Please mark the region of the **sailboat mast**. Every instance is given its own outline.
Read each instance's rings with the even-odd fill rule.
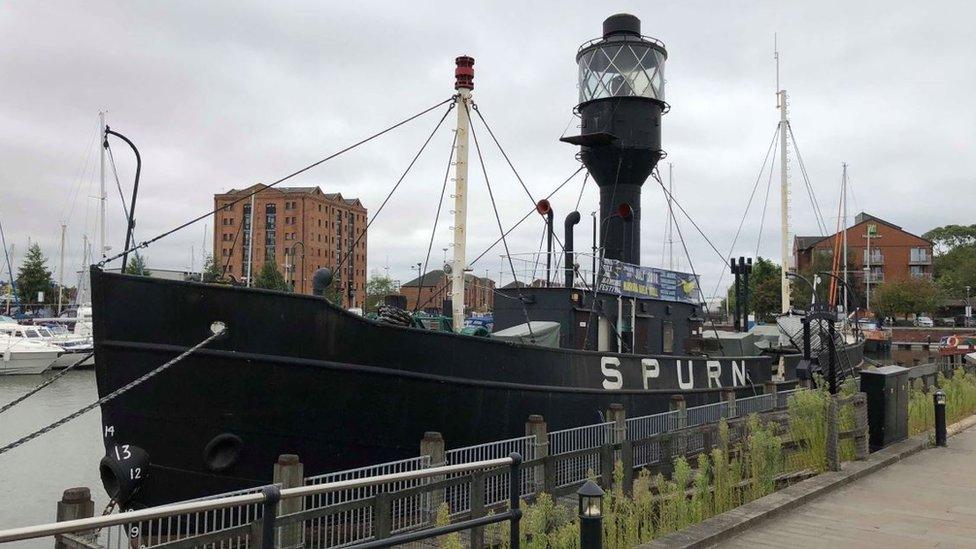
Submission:
[[[463,328],[465,307],[464,300],[464,291],[466,260],[466,231],[467,191],[469,115],[474,73],[473,69],[474,59],[466,56],[456,58],[456,81],[455,85],[460,103],[457,107],[455,182],[454,231],[454,240],[453,261],[451,274],[452,292],[452,326],[457,333]]]
[[[845,323],[846,325],[846,319],[849,313],[848,308],[848,289],[847,285],[848,273],[848,249],[846,221],[847,217],[847,164],[843,162],[842,189],[842,210],[843,238],[842,244],[843,246],[843,277],[844,283],[843,291]]]
[[[57,310],[57,314],[59,317],[62,311],[64,280],[65,247],[66,224],[62,223],[61,224],[60,254],[59,267],[59,274]]]
[[[106,148],[105,145],[107,142],[105,115],[105,111],[100,111],[99,114],[100,127],[99,125],[100,139],[100,194],[99,199],[100,203],[99,208],[99,255],[103,260],[106,256],[106,204],[107,198],[105,180]]]
[[[256,193],[253,193],[250,198],[249,232],[248,233],[248,258],[246,274],[247,280],[247,287],[252,287],[252,282],[253,246],[255,231],[255,226],[254,222],[255,216],[255,199]]]

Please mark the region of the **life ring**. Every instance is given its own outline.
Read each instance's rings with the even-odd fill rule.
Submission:
[[[958,337],[954,336],[950,336],[947,340],[947,346],[950,347],[956,347],[959,345],[959,341]]]

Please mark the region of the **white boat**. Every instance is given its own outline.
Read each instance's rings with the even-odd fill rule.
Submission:
[[[71,333],[61,326],[24,325],[5,323],[0,323],[0,333],[32,342],[41,342],[61,348],[62,352],[58,358],[52,362],[51,367],[55,369],[62,369],[75,363],[93,350],[93,342],[91,337],[78,336]],[[91,357],[78,366],[83,367],[93,367],[95,358]]]
[[[5,334],[0,334],[0,371],[0,375],[27,374],[40,374],[48,370],[63,352],[60,347],[40,341],[33,341],[23,338],[15,337]]]

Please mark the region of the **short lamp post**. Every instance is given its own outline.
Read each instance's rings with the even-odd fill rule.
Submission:
[[[579,503],[578,515],[580,522],[580,549],[598,549],[602,547],[602,509],[604,490],[592,480],[588,480],[577,492]]]
[[[936,446],[947,447],[946,407],[946,393],[940,389],[934,393],[933,398],[934,402],[935,420],[935,434]]]

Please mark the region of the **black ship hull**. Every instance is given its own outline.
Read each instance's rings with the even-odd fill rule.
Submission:
[[[528,415],[542,413],[552,430],[596,423],[610,403],[624,404],[630,417],[666,411],[672,395],[683,394],[688,407],[718,401],[724,388],[734,388],[741,397],[757,394],[776,368],[771,357],[715,357],[647,356],[548,348],[381,324],[340,310],[321,298],[244,288],[172,281],[92,271],[97,387],[101,397],[145,374],[210,335],[210,323],[225,322],[229,333],[156,377],[101,406],[106,451],[118,455],[121,444],[145,449],[149,463],[129,507],[142,507],[263,484],[271,481],[272,465],[281,453],[299,454],[309,475],[416,456],[424,431],[441,431],[449,448],[523,435]]]

